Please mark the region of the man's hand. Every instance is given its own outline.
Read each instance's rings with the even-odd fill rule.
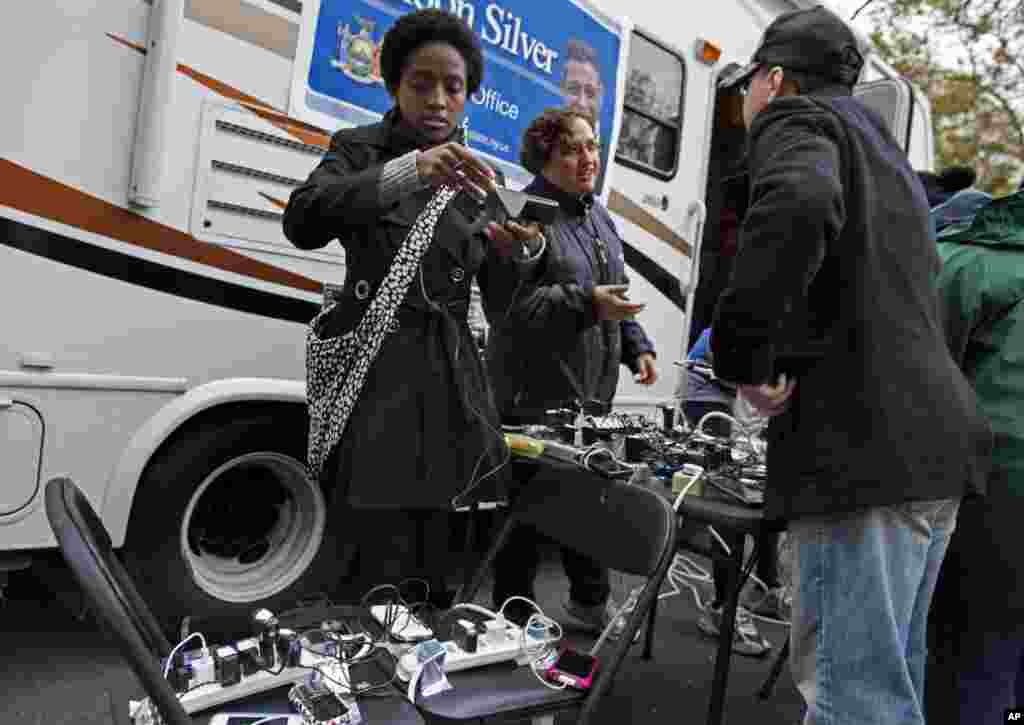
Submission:
[[[512,257],[521,250],[525,242],[532,240],[539,239],[541,232],[538,224],[531,223],[524,226],[512,221],[509,221],[502,225],[490,221],[485,228],[485,233],[492,243],[499,256],[506,258]]]
[[[646,307],[647,305],[629,302],[626,293],[629,285],[601,285],[593,288],[592,299],[597,320],[620,321],[631,319]]]
[[[761,385],[739,385],[738,390],[743,396],[760,414],[772,417],[779,415],[787,409],[796,386],[796,380],[790,380],[784,375],[780,375],[776,385],[765,384]]]
[[[490,167],[462,145],[453,142],[449,142],[418,153],[416,162],[418,174],[422,182],[436,188],[446,184],[458,188],[463,188],[482,198],[495,188],[495,173]]]
[[[653,385],[657,379],[657,374],[654,356],[650,353],[641,353],[636,360],[636,364],[638,371],[634,377],[635,382],[644,385]]]

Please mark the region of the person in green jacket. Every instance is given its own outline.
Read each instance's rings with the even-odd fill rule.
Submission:
[[[939,228],[937,242],[943,266],[938,282],[951,352],[975,390],[980,406],[989,419],[994,435],[994,455],[986,497],[967,497],[962,501],[957,525],[940,572],[930,616],[931,657],[926,678],[928,722],[955,722],[956,711],[962,724],[1003,722],[1005,709],[1024,706],[1024,560],[1020,534],[1024,521],[1024,220],[1024,191],[996,199],[971,190],[962,192],[931,213]]]

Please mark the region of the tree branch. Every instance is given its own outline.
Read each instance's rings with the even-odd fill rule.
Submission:
[[[874,2],[874,0],[866,0],[850,17],[851,22],[856,19],[860,12],[862,11]]]

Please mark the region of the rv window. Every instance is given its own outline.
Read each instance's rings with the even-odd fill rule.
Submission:
[[[903,81],[896,79],[887,79],[858,85],[854,91],[855,95],[871,108],[879,114],[903,149],[908,151],[908,123],[911,99],[906,86]]]
[[[685,70],[682,58],[638,32],[634,32],[631,41],[622,126],[616,152],[617,160],[628,166],[660,178],[670,179],[676,172],[682,125],[682,104],[685,79]]]

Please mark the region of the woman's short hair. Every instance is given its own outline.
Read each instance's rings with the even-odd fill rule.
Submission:
[[[539,175],[550,158],[562,137],[570,134],[572,121],[578,118],[587,122],[593,130],[596,121],[589,112],[576,108],[548,108],[531,122],[524,133],[520,155],[520,160],[524,168],[532,174]]]
[[[398,19],[385,35],[382,44],[380,59],[381,73],[387,89],[393,95],[397,93],[405,66],[413,53],[425,45],[436,43],[448,44],[457,50],[465,62],[467,71],[467,95],[471,95],[477,91],[483,79],[484,65],[483,54],[479,38],[458,16],[446,11],[435,9],[425,9],[409,13]]]

